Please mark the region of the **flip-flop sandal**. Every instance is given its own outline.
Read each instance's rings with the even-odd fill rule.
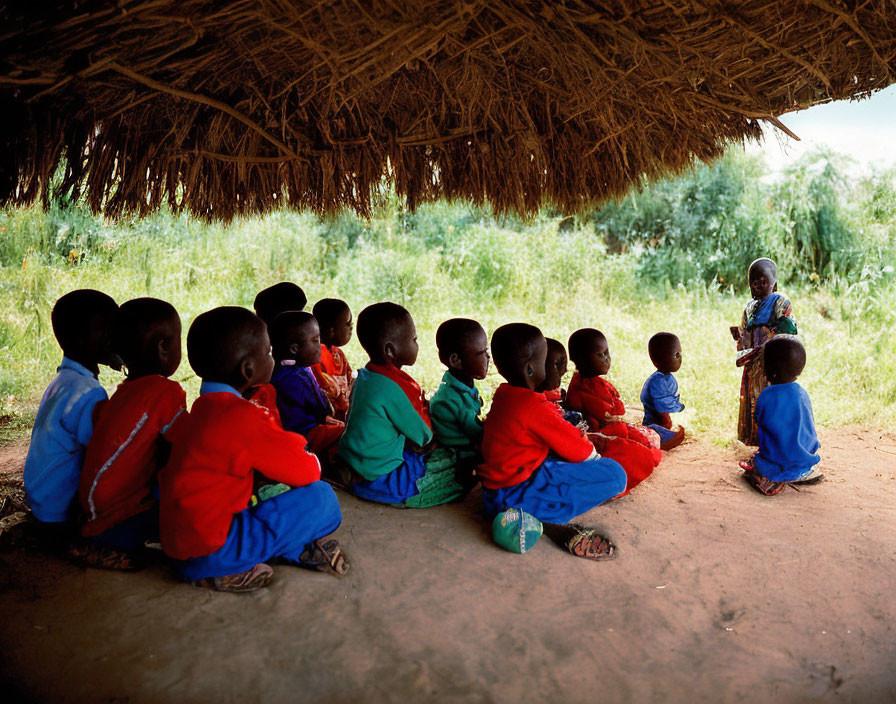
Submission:
[[[755,470],[752,460],[740,460],[738,463],[739,468],[746,472],[751,472]]]
[[[567,551],[576,556],[597,561],[607,560],[616,558],[616,546],[608,539],[600,535],[593,529],[586,528],[576,525],[572,525],[578,533],[570,538],[566,545]]]
[[[299,566],[328,573],[341,578],[350,572],[351,566],[337,540],[333,539],[319,539],[312,542],[300,556],[298,562]]]
[[[801,485],[809,485],[819,483],[825,479],[824,473],[820,470],[815,470],[803,479],[795,480],[789,483],[792,485],[796,484]]]
[[[754,469],[753,470],[745,471],[743,476],[748,483],[760,493],[767,496],[773,496],[779,494],[788,486],[788,482],[779,482],[773,481],[763,476]]]

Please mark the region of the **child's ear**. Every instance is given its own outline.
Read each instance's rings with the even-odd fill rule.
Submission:
[[[457,352],[453,352],[449,355],[448,362],[448,366],[449,368],[461,371],[463,366],[462,360]]]
[[[778,286],[777,281],[776,281],[773,286],[773,292],[777,292],[778,288]]]
[[[386,342],[383,347],[383,351],[385,359],[390,360],[394,359],[395,351],[395,345],[391,342]]]
[[[159,360],[164,363],[168,361],[170,356],[170,348],[171,340],[163,335],[157,342],[157,355]]]
[[[299,350],[299,346],[298,343],[291,343],[288,348],[289,354],[293,355],[297,354]]]
[[[242,378],[242,383],[248,382],[254,376],[255,368],[254,361],[251,355],[245,355],[240,362],[239,371]]]

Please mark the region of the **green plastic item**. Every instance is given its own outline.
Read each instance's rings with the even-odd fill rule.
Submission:
[[[542,523],[535,517],[518,508],[510,508],[499,514],[495,518],[492,525],[493,536],[496,543],[508,551],[521,554],[526,552],[534,546],[542,535],[543,529]]]

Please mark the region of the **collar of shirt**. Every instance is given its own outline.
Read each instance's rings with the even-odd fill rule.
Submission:
[[[220,382],[206,381],[202,381],[200,388],[200,395],[204,395],[210,393],[224,392],[233,394],[241,398],[243,397],[235,388],[230,385]]]
[[[446,371],[442,378],[442,382],[461,393],[466,394],[478,399],[479,395],[478,390],[475,385],[469,386],[457,379],[450,371]]]
[[[92,372],[79,363],[65,356],[57,369],[57,372],[62,371],[64,369],[76,372],[78,374],[91,377],[96,378]]]

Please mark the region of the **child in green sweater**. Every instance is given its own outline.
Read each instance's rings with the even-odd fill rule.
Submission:
[[[433,430],[441,448],[437,451],[456,465],[456,475],[461,485],[472,486],[475,482],[474,469],[481,459],[482,421],[479,416],[483,403],[474,381],[485,378],[489,365],[488,339],[482,326],[477,321],[461,318],[454,318],[442,323],[436,332],[436,343],[441,361],[448,369],[444,374],[440,385],[430,402],[430,408]]]
[[[407,310],[395,303],[383,302],[366,307],[358,317],[356,330],[359,341],[371,360],[359,371],[353,389],[345,430],[339,442],[339,454],[352,470],[352,480],[347,489],[360,498],[399,506],[421,508],[456,500],[463,495],[463,487],[455,480],[453,464],[429,461],[434,445],[429,409],[420,385],[401,368],[415,363],[419,349],[414,322]]]

